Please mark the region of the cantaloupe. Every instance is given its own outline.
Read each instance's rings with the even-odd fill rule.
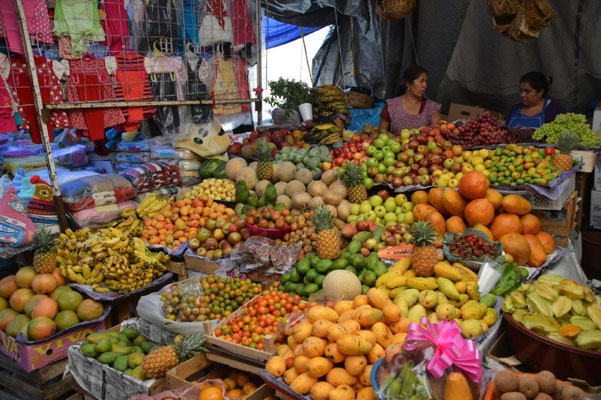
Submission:
[[[353,300],[357,295],[361,294],[361,284],[357,276],[350,271],[344,270],[334,270],[327,275],[323,282],[323,292],[326,298],[333,300]]]
[[[293,180],[297,169],[295,165],[291,162],[285,162],[280,164],[277,170],[277,181],[289,182]]]
[[[276,204],[284,204],[287,209],[289,209],[292,207],[292,203],[290,198],[288,196],[284,195],[278,195],[276,200]]]
[[[324,182],[320,181],[313,181],[308,184],[307,191],[314,197],[319,196],[323,196],[328,189],[327,185]]]
[[[285,195],[287,183],[285,182],[279,182],[274,185],[276,190],[277,195]]]
[[[333,183],[338,179],[338,175],[336,171],[333,169],[331,169],[324,172],[323,173],[321,177],[321,180],[328,186]]]
[[[256,171],[250,167],[244,167],[237,172],[236,178],[236,182],[240,182],[242,179],[246,184],[248,189],[254,189],[258,181]]]
[[[305,186],[301,181],[297,180],[293,180],[289,182],[288,182],[285,193],[288,197],[292,197],[294,194],[302,192],[306,192],[306,190]]]
[[[339,180],[334,181],[329,187],[329,190],[334,192],[340,196],[343,199],[347,197],[347,188],[345,184],[341,181]]]
[[[301,210],[305,208],[311,200],[312,198],[310,194],[305,192],[300,192],[294,194],[291,199],[292,201],[292,207],[295,209]]]
[[[254,189],[257,196],[260,199],[264,197],[264,195],[267,185],[271,182],[267,180],[262,180],[258,182],[257,183]]]
[[[230,160],[226,163],[225,170],[226,175],[229,179],[234,180],[236,179],[238,173],[242,168],[247,167],[247,163],[243,158],[237,157]]]
[[[313,179],[313,174],[309,169],[305,168],[301,168],[297,170],[295,174],[294,179],[303,182],[303,184],[308,185]]]
[[[315,196],[317,197],[313,197],[309,202],[308,205],[310,209],[314,209],[318,207],[318,206],[322,206],[325,205],[325,202],[323,198],[318,196]]]

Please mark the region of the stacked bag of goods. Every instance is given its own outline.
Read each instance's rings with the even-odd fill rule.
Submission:
[[[43,148],[39,145],[30,145],[32,146],[16,147],[9,146],[2,154],[5,168],[14,176],[19,168],[23,168],[27,172],[43,169],[46,169],[46,163]],[[66,168],[80,168],[88,165],[88,159],[85,146],[81,145],[75,145],[62,148],[52,146],[53,157],[57,165]]]
[[[61,189],[63,196],[63,201],[68,210],[72,212],[72,216],[76,224],[80,227],[94,227],[111,221],[119,217],[121,209],[128,207],[134,208],[138,205],[133,201],[129,201],[136,195],[136,190],[130,181],[122,176],[114,174],[108,174],[106,175],[97,175],[89,176],[74,180],[62,185]]]
[[[117,152],[116,157],[116,171],[121,172],[131,168],[134,168],[142,164],[150,162],[153,159],[151,155],[152,140],[140,140],[142,141],[124,142],[119,142],[116,148]]]
[[[122,177],[127,178],[135,188],[139,192],[153,191],[162,187],[173,186],[179,186],[182,182],[179,167],[175,165],[169,165],[162,162],[152,162],[143,164],[134,168],[127,169],[121,173]]]
[[[201,179],[200,169],[202,164],[199,156],[189,150],[167,146],[151,146],[151,157],[153,161],[172,165],[176,165],[179,169],[182,181],[182,185],[188,186],[200,183]]]

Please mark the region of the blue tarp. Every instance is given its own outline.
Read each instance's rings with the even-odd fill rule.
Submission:
[[[265,34],[266,48],[269,49],[283,45],[293,41],[301,37],[301,27],[294,25],[278,22],[277,20],[264,16],[262,20],[262,29]],[[323,28],[324,27],[303,27],[303,35],[307,35]]]

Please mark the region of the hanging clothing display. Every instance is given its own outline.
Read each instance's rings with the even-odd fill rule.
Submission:
[[[53,44],[52,31],[52,24],[50,20],[46,4],[44,0],[23,0],[23,5],[26,17],[28,29],[31,37],[33,41],[45,44]],[[0,0],[0,38],[5,38],[10,51],[20,54],[24,54],[24,52],[16,11],[13,0]]]
[[[210,94],[206,85],[200,78],[200,68],[203,60],[199,57],[193,54],[187,54],[184,56],[185,66],[187,70],[186,97],[189,100],[210,100]],[[192,120],[196,124],[208,122],[213,119],[213,112],[211,107],[207,105],[193,105],[188,107]]]
[[[209,47],[219,43],[230,42],[232,44],[233,40],[232,23],[223,0],[206,0],[206,6],[205,15],[201,23],[199,33],[199,39],[202,46]]]
[[[182,17],[183,22],[180,26],[180,35],[185,46],[187,42],[195,43],[199,43],[199,35],[198,12],[200,8],[199,6],[201,2],[197,0],[183,0],[183,4]]]
[[[187,79],[187,72],[181,57],[161,56],[154,56],[150,57],[146,57],[144,63],[146,71],[150,74],[155,73],[169,73],[173,75],[171,80],[175,82],[175,87],[177,95],[177,100],[184,100],[184,86]]]
[[[131,35],[127,21],[127,13],[123,0],[105,0],[101,3],[100,8],[105,14],[105,18],[101,20],[101,24],[106,34],[106,40],[105,44],[109,46],[110,52],[112,54],[116,54],[125,50],[125,40]]]
[[[12,100],[11,95],[9,91],[10,90],[3,76],[0,74],[0,133],[4,133],[13,132],[17,130],[17,128],[14,117],[14,112]]]
[[[124,101],[153,101],[153,96],[145,66],[145,57],[137,53],[129,52],[127,53],[121,53],[115,56],[117,68],[115,75],[118,83],[115,93],[118,99]],[[126,121],[126,130],[134,130],[138,128],[140,122],[144,120],[153,118],[157,108],[148,106],[149,107],[132,107],[124,108],[123,111]]]
[[[142,42],[142,46],[141,51],[145,52],[153,50],[161,39],[171,39],[171,43],[174,49],[179,35],[179,29],[177,17],[177,12],[174,0],[148,0],[146,5],[145,38]]]
[[[233,45],[243,45],[247,43],[256,44],[253,22],[249,8],[249,4],[247,0],[231,0],[231,14],[234,16],[232,24],[233,32]]]
[[[23,120],[23,124],[19,128],[29,130],[34,143],[41,143],[41,136],[36,114],[34,103],[34,98],[26,62],[23,57],[12,57],[9,64],[10,72],[8,76],[8,83],[12,90],[12,95],[14,99],[19,105],[19,112]],[[66,71],[65,66],[57,61],[48,59],[44,57],[35,57],[36,70],[39,83],[42,102],[46,104],[57,104],[63,102],[63,95],[60,80]],[[70,122],[65,111],[51,111],[50,118],[47,126],[50,139],[52,139],[52,128],[66,128],[70,126]]]
[[[242,69],[245,62],[239,59],[226,59],[222,56],[218,56],[214,58],[216,68],[214,72],[212,92],[214,101],[223,100],[242,99],[248,98],[248,84],[245,71]],[[249,108],[247,104],[215,104],[213,108],[215,115],[230,115],[243,112],[248,112]]]
[[[86,52],[88,46],[86,42],[101,41],[105,40],[105,34],[100,24],[97,4],[95,1],[81,0],[57,0],[56,3],[54,17],[54,33],[58,36],[68,36],[71,40],[72,54],[75,56],[81,55]]]
[[[103,101],[116,100],[112,82],[109,75],[114,73],[116,69],[115,59],[89,58],[73,60],[68,62],[70,74],[67,85],[67,98],[69,102],[92,101]],[[119,108],[108,108],[104,109],[69,110],[69,116],[72,127],[83,131],[92,140],[99,140],[104,138],[104,129],[121,124],[125,121],[123,114]]]

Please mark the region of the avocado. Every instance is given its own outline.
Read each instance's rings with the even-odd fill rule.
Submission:
[[[115,353],[120,353],[118,354],[125,355],[130,354],[132,350],[130,347],[124,346],[120,344],[113,344],[112,347],[111,351]]]
[[[134,339],[133,344],[136,346],[141,346],[142,344],[143,343],[148,341],[147,338],[141,335]]]
[[[235,199],[236,203],[240,203],[247,204],[249,201],[250,197],[250,193],[246,184],[243,180],[241,180],[236,184],[235,193]]]
[[[136,366],[138,367],[134,368],[132,373],[131,376],[142,381],[148,380],[147,379],[144,373],[142,366]]]
[[[97,359],[100,363],[105,364],[111,364],[115,361],[117,357],[121,355],[122,354],[111,352],[108,352],[101,354]]]
[[[100,354],[111,350],[112,346],[111,340],[107,339],[101,339],[100,341],[96,343],[95,348],[96,352]]]
[[[119,371],[123,372],[124,371],[128,368],[128,356],[126,355],[122,355],[118,357],[117,357],[113,363],[113,368],[114,368]]]
[[[90,344],[82,345],[80,348],[81,353],[88,357],[92,358],[96,358],[98,354],[95,348],[94,344],[88,343]]]
[[[267,186],[264,193],[264,198],[266,203],[270,204],[275,205],[275,204],[277,197],[277,193],[275,188],[273,184],[270,182]]]
[[[367,231],[363,231],[355,234],[352,239],[354,241],[359,241],[357,242],[362,243],[364,242],[372,236],[371,232]]]
[[[129,327],[121,331],[121,334],[128,338],[130,340],[134,340],[138,335],[138,333],[136,329],[132,327]]]
[[[129,367],[133,369],[134,368],[142,364],[143,363],[144,355],[143,353],[131,353],[128,357],[128,363]]]

